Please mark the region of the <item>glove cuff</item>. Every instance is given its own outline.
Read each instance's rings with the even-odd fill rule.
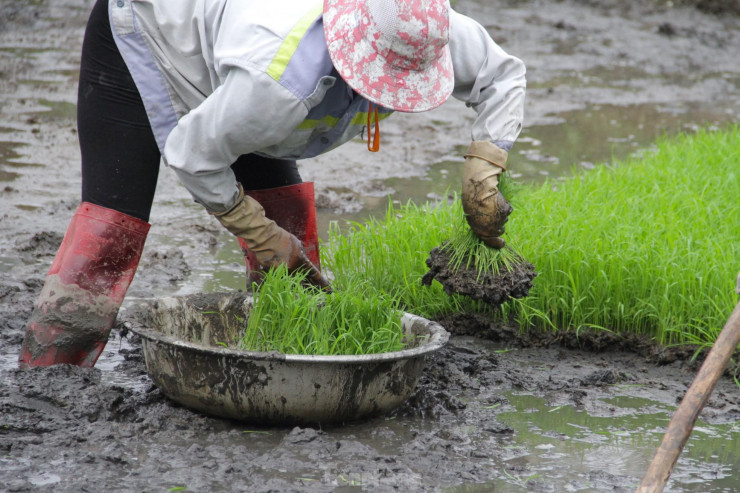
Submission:
[[[281,234],[282,230],[277,226],[275,222],[266,217],[263,208],[255,199],[245,194],[240,183],[237,203],[229,210],[222,212],[209,211],[227,230],[236,236],[242,238],[252,250],[257,251],[262,246]]]
[[[493,165],[505,170],[506,170],[506,162],[508,157],[508,153],[491,142],[485,141],[472,141],[465,154],[464,155],[465,158],[475,157],[486,161]]]
[[[209,214],[219,219],[224,216],[227,216],[231,213],[238,207],[239,207],[243,200],[245,195],[242,184],[239,182],[237,182],[238,194],[235,202],[233,206],[225,211],[218,212],[208,209],[207,210]]]

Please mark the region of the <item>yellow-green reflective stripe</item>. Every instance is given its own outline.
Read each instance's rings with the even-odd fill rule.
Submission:
[[[330,116],[327,116],[321,119],[305,120],[296,128],[303,130],[315,128],[317,126],[321,123],[324,123],[332,127],[336,125],[338,118]],[[367,112],[358,112],[353,118],[350,123],[350,125],[365,125],[367,122]],[[378,120],[382,120],[389,116],[392,113],[379,113]]]
[[[368,118],[368,112],[358,112],[353,118],[349,125],[366,125]],[[378,121],[382,120],[389,116],[392,113],[378,113]]]
[[[326,116],[325,118],[319,119],[305,120],[299,124],[297,128],[302,130],[315,128],[317,126],[321,123],[324,123],[332,127],[336,125],[338,118],[330,116]]]
[[[267,74],[277,81],[279,81],[289,62],[296,50],[300,41],[308,29],[318,16],[323,10],[323,3],[316,6],[310,11],[297,23],[286,37],[267,69]]]

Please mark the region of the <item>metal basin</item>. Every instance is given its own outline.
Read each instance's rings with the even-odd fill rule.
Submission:
[[[147,370],[157,386],[170,398],[190,408],[212,415],[247,421],[272,424],[331,423],[350,421],[386,413],[403,403],[414,390],[424,366],[425,355],[440,349],[450,336],[440,324],[409,314],[403,314],[402,323],[408,342],[407,349],[397,352],[355,356],[321,356],[293,355],[274,352],[253,352],[234,349],[244,330],[252,298],[244,293],[214,293],[161,299],[153,303],[129,309],[125,317],[127,326],[141,337]]]

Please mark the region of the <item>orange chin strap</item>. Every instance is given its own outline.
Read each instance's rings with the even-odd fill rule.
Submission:
[[[368,133],[367,144],[368,150],[371,152],[378,152],[380,147],[380,133],[379,126],[378,111],[377,106],[370,102],[369,103],[367,121],[367,129]],[[371,128],[372,116],[370,115],[374,115],[375,125],[375,130],[374,135],[371,142]]]

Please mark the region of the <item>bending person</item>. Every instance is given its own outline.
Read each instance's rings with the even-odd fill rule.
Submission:
[[[453,95],[478,113],[471,130],[472,142],[465,156],[462,192],[463,205],[472,230],[492,247],[502,248],[504,224],[512,208],[498,190],[498,176],[504,171],[507,154],[521,130],[525,84],[524,63],[502,51],[479,23],[450,9],[448,0],[326,0],[322,3],[303,0],[248,1],[244,0],[98,0],[92,11],[83,43],[78,100],[78,125],[82,162],[82,202],[72,219],[30,319],[19,359],[21,367],[62,363],[93,366],[104,347],[139,260],[147,233],[160,161],[172,168],[193,198],[237,237],[244,251],[250,279],[278,264],[287,264],[290,270],[307,269],[310,282],[325,288],[329,285],[320,272],[312,183],[303,183],[295,162],[327,152],[367,130],[368,149],[379,150],[379,121],[393,112],[419,112],[434,109]]]

